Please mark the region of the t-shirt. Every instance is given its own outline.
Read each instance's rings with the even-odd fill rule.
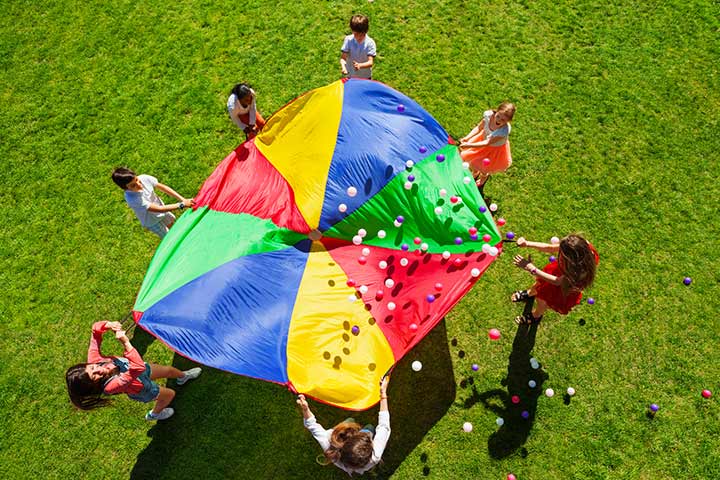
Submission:
[[[350,77],[361,78],[371,78],[372,74],[372,68],[364,68],[356,71],[353,66],[353,62],[363,63],[367,61],[369,57],[376,57],[376,45],[373,39],[367,35],[362,43],[358,43],[352,34],[345,36],[341,51],[348,54],[347,63],[347,70]]]
[[[143,227],[150,227],[160,222],[165,213],[163,212],[150,212],[148,209],[151,204],[164,205],[163,202],[154,191],[155,186],[158,184],[158,180],[153,176],[141,174],[137,176],[142,186],[142,191],[137,192],[128,190],[125,190],[124,194],[127,204],[132,208]]]
[[[491,118],[494,112],[493,110],[485,111],[483,115],[484,137],[486,139],[493,137],[503,137],[507,138],[510,133],[511,127],[509,123],[507,123],[503,126],[495,130],[490,130],[490,124]],[[504,144],[505,142],[498,143],[492,142],[492,145],[499,146]]]
[[[254,90],[251,89],[252,95],[252,103],[246,107],[243,107],[234,93],[229,96],[227,103],[227,108],[229,115],[233,121],[239,128],[243,130],[249,126],[254,126],[256,123],[256,98]],[[246,124],[239,119],[239,115],[248,114],[248,120],[249,124]]]

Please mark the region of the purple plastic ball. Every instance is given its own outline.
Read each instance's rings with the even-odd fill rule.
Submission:
[[[420,154],[421,153],[425,153],[427,152],[427,148],[425,146],[421,146],[419,149]]]
[[[409,245],[405,243],[404,243],[401,245],[401,249],[404,251],[408,251],[409,249]]]
[[[590,306],[591,305],[595,304],[595,302],[594,298],[588,298],[587,302]]]
[[[463,243],[462,238],[458,237],[456,237],[454,241],[455,244],[457,245],[461,245]]]
[[[443,154],[438,154],[436,158],[437,162],[442,163],[440,162],[444,162],[445,158],[445,155]]]
[[[549,259],[550,262],[554,262],[556,261],[556,257],[554,256],[550,256]]]
[[[405,111],[405,106],[403,104],[399,104],[397,107],[397,111],[401,113]]]
[[[691,284],[692,280],[690,277],[685,277],[683,281],[684,285],[686,285],[686,286]]]
[[[523,419],[528,419],[529,417],[530,416],[528,411],[523,411],[522,410],[521,415]]]
[[[404,221],[404,217],[400,215],[396,217],[396,221],[399,223],[403,223]]]
[[[478,210],[479,210],[480,213],[485,213],[487,210],[488,209],[484,206],[480,206]]]
[[[360,328],[356,325],[352,327],[351,331],[353,335],[358,335],[360,331]]]
[[[659,406],[657,404],[652,403],[649,407],[652,412],[657,412],[659,410]]]
[[[411,182],[413,182],[415,180],[415,176],[413,175],[408,175],[407,180]]]
[[[514,239],[515,237],[515,233],[511,231],[506,233],[506,238],[510,240]]]
[[[432,294],[428,294],[426,298],[427,302],[429,303],[433,303],[435,300],[435,296]]]
[[[479,369],[479,365],[477,364],[472,364],[472,366],[471,367],[473,371],[478,371]]]
[[[478,234],[471,234],[470,236],[471,240],[476,241],[477,241],[479,237],[478,238]]]

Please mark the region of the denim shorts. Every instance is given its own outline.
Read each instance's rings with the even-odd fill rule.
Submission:
[[[146,366],[145,371],[136,379],[143,383],[143,389],[139,392],[135,394],[128,394],[128,397],[139,402],[147,403],[156,400],[159,394],[160,389],[159,385],[150,379],[151,371],[150,365],[146,362]]]

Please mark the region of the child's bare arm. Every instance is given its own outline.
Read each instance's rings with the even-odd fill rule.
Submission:
[[[353,62],[353,67],[357,70],[363,69],[365,68],[369,68],[373,67],[374,63],[374,58],[373,56],[369,56],[367,61],[362,63],[358,62]]]
[[[312,412],[310,411],[309,406],[304,396],[305,395],[299,394],[296,403],[301,407],[303,418],[306,420],[314,416]]]
[[[347,67],[348,52],[343,52],[342,51],[340,60],[341,72],[344,76],[348,74]]]
[[[175,190],[168,186],[164,184],[158,182],[155,188],[156,188],[166,194],[173,197],[182,202],[186,200],[188,200],[187,199],[176,192]]]
[[[560,285],[562,281],[562,277],[549,274],[537,268],[530,260],[526,259],[520,255],[516,255],[513,260],[514,265],[529,272],[534,276],[542,279],[554,285]]]
[[[532,248],[545,253],[557,253],[559,250],[559,244],[551,244],[540,242],[534,242],[526,240],[524,237],[519,237],[517,241],[517,246],[521,247]]]

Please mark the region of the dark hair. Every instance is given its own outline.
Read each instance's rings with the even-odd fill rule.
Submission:
[[[343,464],[354,469],[359,469],[365,466],[371,461],[373,452],[373,446],[372,439],[369,433],[361,431],[355,434],[345,442],[341,450],[340,459]]]
[[[507,113],[509,118],[507,119],[511,121],[513,117],[516,110],[516,106],[513,103],[509,102],[502,102],[498,107],[496,111],[497,112],[503,111]]]
[[[352,16],[350,20],[350,27],[351,31],[361,33],[367,33],[369,29],[369,18],[364,15],[358,14]]]
[[[249,84],[243,82],[235,85],[231,91],[231,94],[234,94],[238,100],[244,97],[249,94],[252,94],[252,90]]]
[[[341,456],[341,451],[347,441],[360,431],[362,425],[352,422],[343,422],[334,427],[330,439],[330,446],[324,453],[325,457],[332,462],[337,462]]]
[[[86,371],[87,363],[82,363],[71,366],[66,373],[66,383],[71,402],[78,408],[84,410],[89,410],[108,404],[109,400],[102,397],[105,379],[93,381]]]
[[[581,236],[574,234],[570,234],[561,240],[558,255],[564,278],[566,279],[569,287],[580,289],[584,289],[592,284],[594,280],[596,272],[596,253],[590,244]]]
[[[118,167],[113,171],[112,175],[112,179],[114,183],[124,190],[126,190],[129,183],[137,176],[135,172],[125,167]]]

